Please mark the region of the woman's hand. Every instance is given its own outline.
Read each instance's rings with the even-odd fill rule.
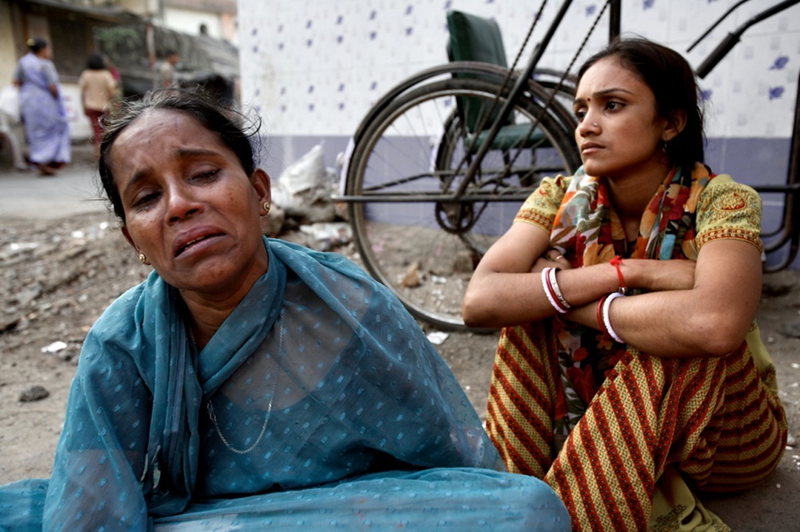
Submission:
[[[548,267],[553,267],[565,270],[571,269],[572,267],[568,260],[563,257],[558,250],[551,248],[542,255],[533,265],[530,271],[533,273],[539,273],[544,269]]]

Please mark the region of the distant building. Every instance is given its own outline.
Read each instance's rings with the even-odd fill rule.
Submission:
[[[25,42],[32,37],[42,37],[48,42],[53,54],[52,58],[60,77],[71,125],[72,137],[76,139],[91,137],[91,129],[83,111],[77,83],[78,77],[85,67],[87,55],[95,51],[93,36],[96,31],[121,25],[139,23],[143,20],[141,16],[120,6],[105,2],[92,5],[82,1],[34,0],[0,0],[0,86],[10,83],[16,63],[28,50]]]
[[[0,87],[10,83],[16,62],[27,52],[26,40],[35,36],[43,37],[50,45],[64,91],[74,139],[88,138],[92,133],[82,110],[77,80],[91,52],[100,52],[111,58],[122,75],[123,88],[126,95],[143,92],[152,86],[153,73],[168,49],[178,50],[181,57],[178,79],[220,82],[231,94],[238,75],[236,0],[0,0]]]
[[[163,0],[163,23],[165,27],[192,35],[205,35],[213,38],[227,41],[238,46],[238,25],[236,0]]]

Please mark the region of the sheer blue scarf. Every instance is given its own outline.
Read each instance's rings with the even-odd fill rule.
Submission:
[[[477,416],[452,373],[399,301],[385,288],[341,255],[315,252],[286,242],[265,239],[270,268],[198,354],[187,337],[180,295],[153,272],[144,283],[126,292],[106,310],[87,336],[72,389],[45,506],[45,528],[89,528],[116,522],[133,529],[155,517],[180,514],[191,501],[323,484],[378,470],[382,459],[409,469],[437,467],[474,467],[504,469]],[[283,377],[262,450],[243,456],[228,453],[206,420],[205,403],[212,397],[230,420],[221,426],[231,439],[257,434],[264,408],[250,416],[247,404],[276,388],[265,384],[276,372]],[[283,326],[287,332],[284,353],[277,352],[275,330]],[[255,378],[260,395],[242,392]],[[279,404],[281,397],[299,393],[303,399]],[[271,364],[269,372],[258,368],[259,361]],[[285,324],[275,327],[284,308]],[[230,393],[225,390],[231,381],[237,383]]]

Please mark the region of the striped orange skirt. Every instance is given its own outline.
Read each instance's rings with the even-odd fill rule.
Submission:
[[[771,364],[758,371],[746,341],[739,350],[724,357],[669,359],[647,355],[631,348],[614,367],[562,445],[554,437],[554,415],[561,376],[557,356],[557,338],[547,321],[503,330],[496,355],[487,412],[487,430],[510,471],[543,478],[561,497],[571,514],[574,531],[656,530],[727,530],[727,526],[701,505],[691,491],[722,493],[743,490],[764,480],[777,466],[786,444],[787,424],[783,407],[777,395],[774,369]],[[755,325],[749,334],[759,334]]]

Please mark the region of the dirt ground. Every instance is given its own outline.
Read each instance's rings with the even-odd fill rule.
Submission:
[[[23,478],[49,476],[54,450],[63,422],[66,399],[82,342],[89,328],[106,306],[125,290],[144,279],[149,270],[140,264],[117,230],[114,221],[102,212],[54,220],[37,220],[10,218],[0,214],[0,450],[0,484]],[[737,530],[780,530],[785,528],[759,525],[761,518],[751,517],[752,504],[763,506],[761,501],[768,500],[772,511],[785,509],[784,524],[797,523],[793,516],[800,491],[800,451],[794,448],[800,422],[800,271],[785,271],[766,276],[758,318],[765,341],[776,363],[782,397],[790,420],[791,439],[779,471],[761,488],[746,497],[713,501],[708,505],[730,523],[738,523]],[[448,362],[479,413],[484,414],[496,338],[495,334],[450,333],[437,348]],[[23,394],[37,393],[33,386],[41,386],[48,395],[38,400],[26,402],[19,400]]]

